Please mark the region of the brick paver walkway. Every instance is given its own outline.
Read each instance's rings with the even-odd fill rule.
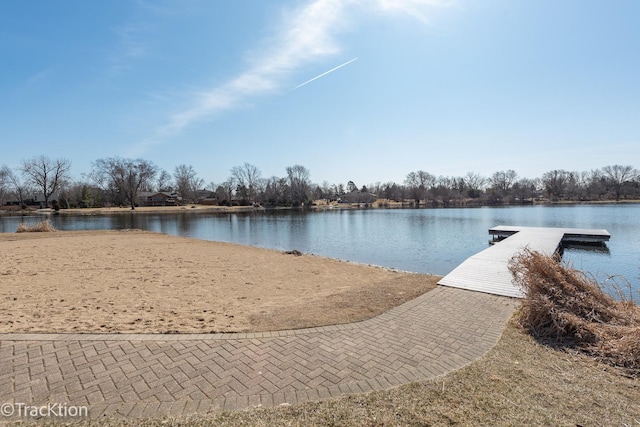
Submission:
[[[91,418],[109,415],[132,417],[187,414],[210,409],[232,410],[256,406],[272,406],[384,389],[415,381],[433,378],[459,368],[481,357],[497,342],[517,302],[508,298],[452,288],[440,287],[373,319],[357,323],[290,331],[243,334],[132,335],[68,334],[0,334],[0,403],[23,403],[29,405],[56,403],[88,407]]]

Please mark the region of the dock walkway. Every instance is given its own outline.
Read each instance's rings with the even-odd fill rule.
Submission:
[[[527,247],[533,250],[552,255],[563,242],[572,242],[601,243],[609,240],[610,235],[606,230],[592,229],[529,227],[498,226],[490,229],[488,234],[505,240],[496,241],[494,245],[470,257],[438,282],[439,285],[448,286],[511,297],[521,298],[524,294],[512,281],[512,276],[508,269],[508,262],[518,252]]]

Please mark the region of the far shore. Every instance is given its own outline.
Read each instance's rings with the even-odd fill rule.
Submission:
[[[346,203],[316,204],[305,207],[285,207],[269,208],[249,206],[223,206],[191,204],[176,206],[144,206],[136,207],[134,211],[129,207],[74,208],[57,210],[49,209],[4,210],[0,209],[0,215],[13,216],[58,214],[63,215],[97,215],[128,214],[199,213],[242,213],[272,211],[284,211],[308,209],[313,210],[344,209],[399,209],[403,208],[414,209],[476,208],[485,207],[545,206],[623,204],[638,204],[640,200],[621,200],[617,202],[613,200],[581,201],[534,201],[528,204],[471,205],[455,205],[447,207],[438,206],[438,207],[421,205],[417,208],[414,204],[381,200],[371,204]]]
[[[218,213],[251,212],[265,209],[248,206],[214,206],[193,204],[195,205],[175,206],[152,206],[136,207],[134,211],[129,207],[112,207],[90,208],[75,208],[55,210],[50,208],[46,209],[33,209],[9,211],[0,211],[2,213],[9,215],[27,215],[40,214],[47,215],[51,214],[70,215],[105,215],[116,214],[139,213],[149,213],[153,214],[164,213],[182,213],[187,212],[200,213],[205,212]]]

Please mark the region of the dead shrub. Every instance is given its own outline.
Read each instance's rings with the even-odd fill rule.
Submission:
[[[619,301],[602,289],[598,282],[579,271],[560,262],[557,258],[548,256],[532,250],[526,249],[511,259],[509,268],[517,285],[521,287],[525,295],[519,315],[519,323],[535,337],[578,348],[597,359],[625,369],[634,376],[640,376],[640,307],[634,303],[630,292],[627,298],[623,292],[618,292]]]
[[[16,231],[17,233],[28,232],[54,232],[58,230],[52,225],[48,219],[39,222],[34,225],[30,226],[23,222],[19,224]]]

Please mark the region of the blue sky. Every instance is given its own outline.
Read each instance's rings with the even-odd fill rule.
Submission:
[[[142,157],[171,172],[179,164],[191,165],[207,183],[225,181],[231,168],[247,162],[259,166],[264,177],[286,175],[285,167],[299,163],[309,168],[313,182],[369,184],[378,181],[402,182],[408,172],[422,169],[436,175],[490,174],[512,168],[522,177],[538,177],[550,169],[589,170],[612,164],[640,164],[640,1],[553,0],[300,0],[278,1],[248,0],[123,0],[101,1],[71,0],[1,0],[0,7],[0,164],[18,168],[21,160],[39,154],[71,159],[74,178],[90,170],[92,161],[109,156]],[[298,86],[337,67],[333,72]]]

